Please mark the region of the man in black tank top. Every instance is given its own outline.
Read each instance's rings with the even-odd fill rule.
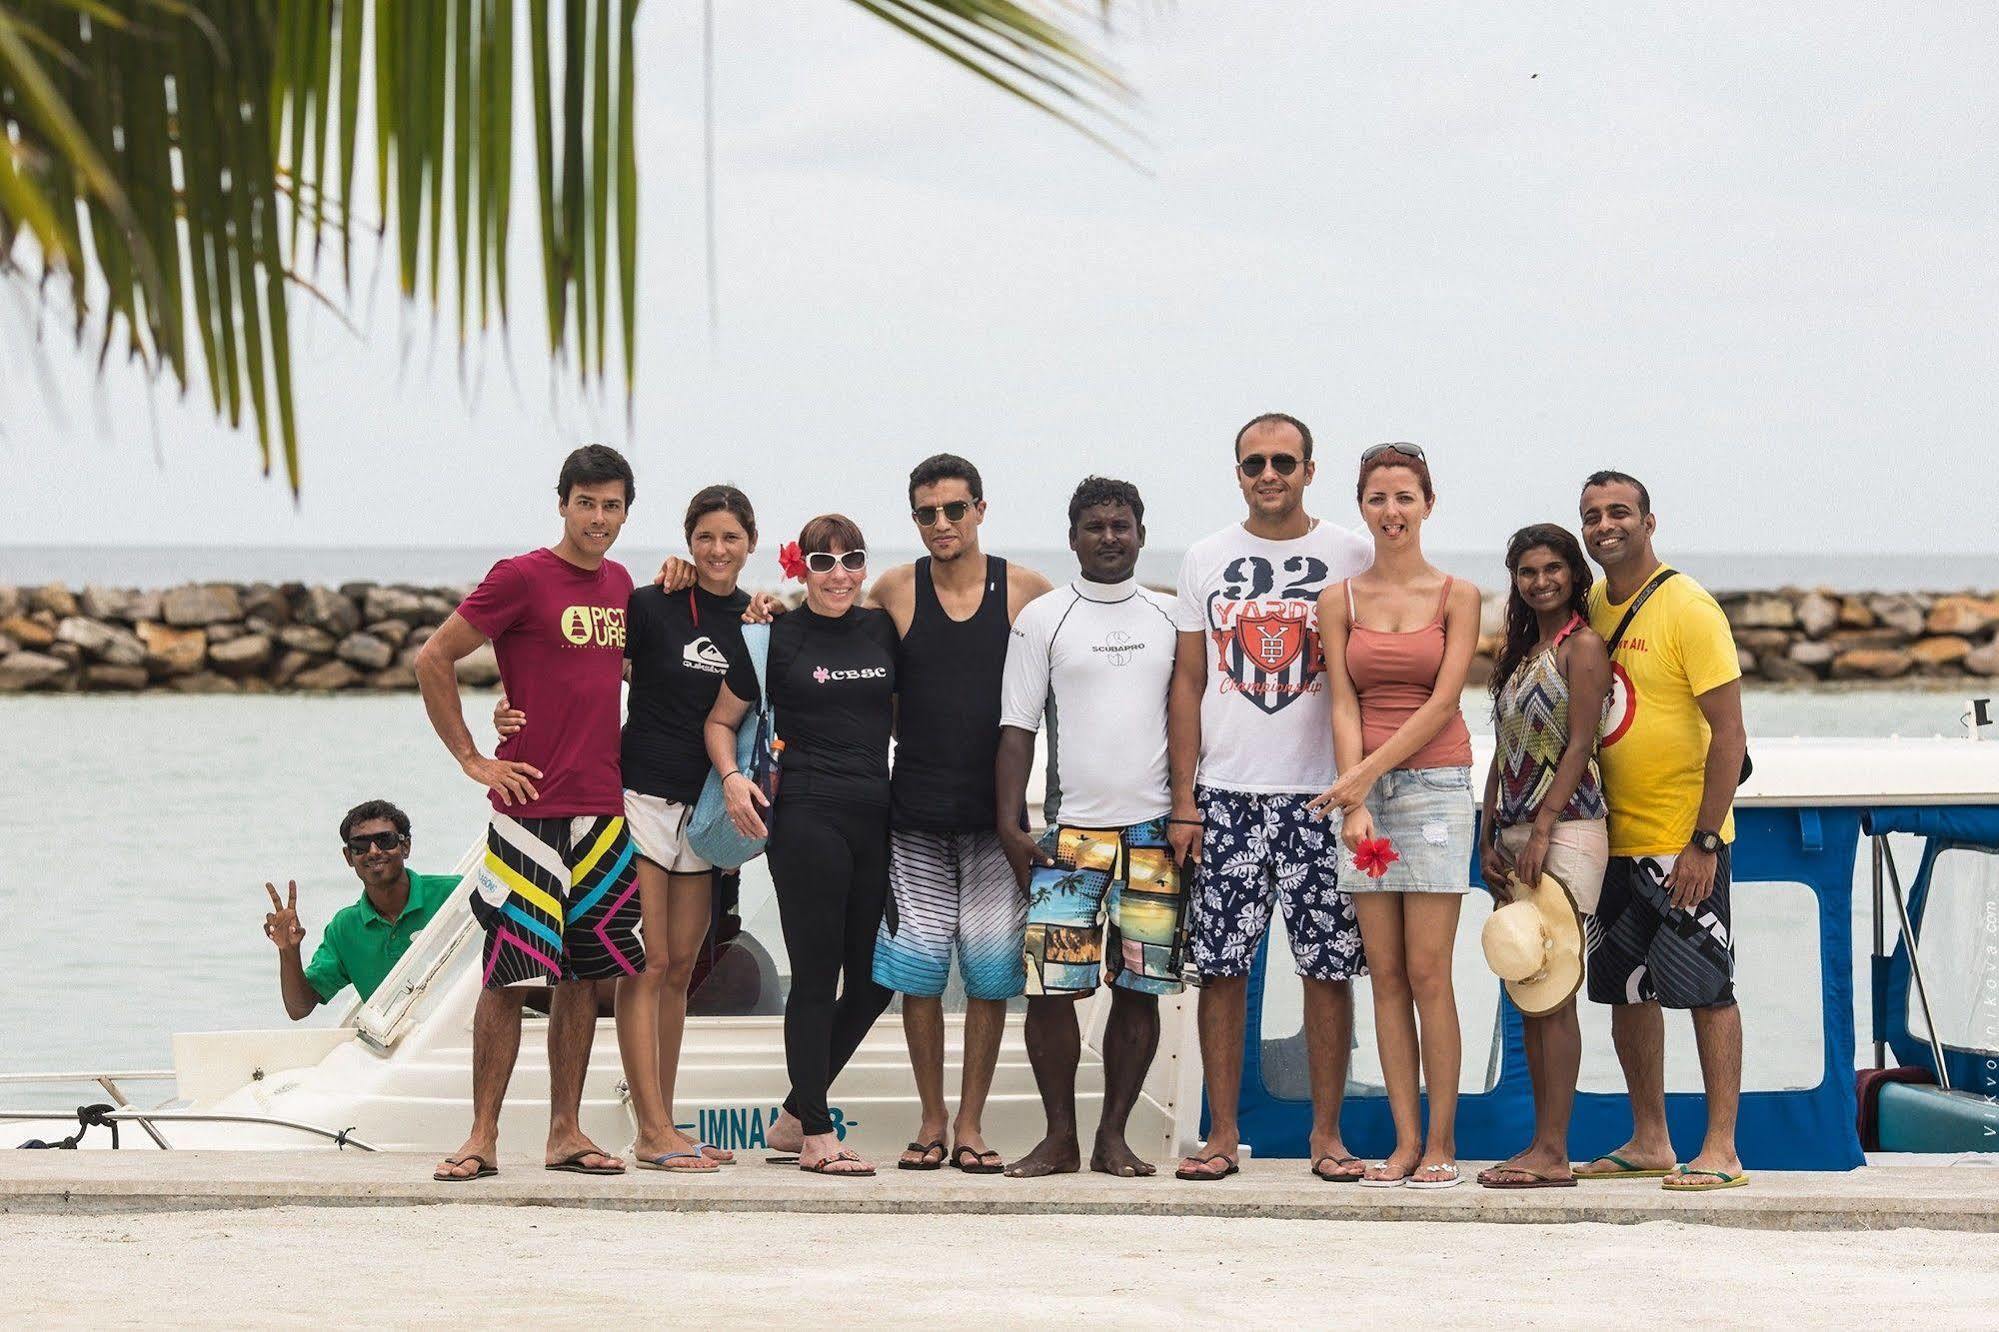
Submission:
[[[890,903],[876,943],[873,979],[903,996],[903,1020],[921,1104],[921,1123],[899,1166],[934,1170],[946,1162],[946,1109],[943,1090],[943,997],[954,946],[966,995],[961,1100],[951,1127],[949,1163],[974,1173],[999,1173],[1006,1163],[983,1141],[981,1122],[1004,1028],[1006,1002],[1024,991],[1023,939],[1026,903],[994,829],[994,763],[998,743],[1001,681],[1012,619],[1051,585],[1041,575],[981,552],[977,533],[986,508],[978,469],[962,458],[942,453],[919,464],[909,478],[910,507],[928,557],[883,572],[871,596],[892,618],[900,636],[898,717],[891,818]]]

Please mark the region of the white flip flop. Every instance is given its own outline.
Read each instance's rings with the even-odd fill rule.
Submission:
[[[1457,1187],[1463,1182],[1458,1166],[1454,1162],[1441,1166],[1421,1167],[1404,1180],[1405,1187],[1414,1190],[1436,1190]],[[1415,1175],[1425,1169],[1432,1170],[1448,1170],[1448,1176],[1440,1179],[1418,1180]]]

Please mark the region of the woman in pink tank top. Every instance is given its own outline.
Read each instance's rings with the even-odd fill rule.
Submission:
[[[1459,704],[1479,634],[1480,592],[1427,562],[1419,534],[1436,501],[1427,462],[1417,445],[1390,443],[1363,453],[1356,496],[1376,547],[1372,568],[1320,593],[1318,624],[1333,707],[1333,741],[1340,777],[1312,806],[1325,817],[1341,812],[1343,841],[1350,853],[1379,838],[1391,841],[1397,859],[1372,875],[1348,857],[1341,887],[1352,894],[1370,975],[1379,1055],[1398,1140],[1388,1159],[1366,1170],[1359,1183],[1369,1187],[1448,1188],[1461,1182],[1454,1152],[1461,1041],[1452,982],[1452,957],[1463,895],[1469,891],[1474,840],[1470,737]],[[1422,1132],[1418,1073],[1429,1094],[1428,1136]]]

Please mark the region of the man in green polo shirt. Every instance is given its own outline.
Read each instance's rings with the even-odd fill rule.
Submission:
[[[273,907],[263,927],[279,951],[281,989],[287,1013],[296,1022],[351,983],[362,1000],[367,1000],[408,948],[413,939],[460,884],[459,875],[418,875],[405,868],[411,845],[409,816],[388,801],[370,800],[349,811],[339,825],[344,857],[364,886],[361,898],[332,915],[309,965],[301,961],[301,945],[306,934],[296,912],[297,882],[290,882],[286,900],[281,901],[274,884],[265,884]]]

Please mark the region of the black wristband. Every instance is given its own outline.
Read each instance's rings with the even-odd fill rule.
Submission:
[[[1169,817],[1165,820],[1169,825],[1192,826],[1204,826],[1204,819],[1200,818],[1189,819]]]

